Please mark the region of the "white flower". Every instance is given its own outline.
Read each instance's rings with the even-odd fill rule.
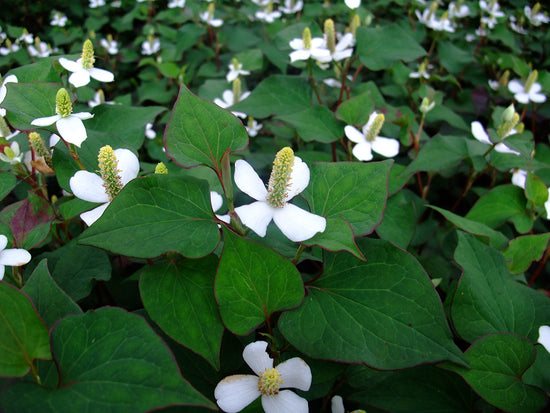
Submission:
[[[48,57],[55,50],[52,50],[50,46],[45,42],[41,41],[40,42],[36,41],[35,45],[29,45],[27,48],[30,55],[36,57]]]
[[[106,5],[105,4],[105,0],[89,0],[89,7],[91,8],[95,8]]]
[[[15,43],[13,43],[9,42],[11,43],[6,43],[7,45],[7,47],[0,47],[0,54],[4,56],[17,51],[19,50],[19,46]],[[10,40],[8,39],[6,42],[7,42]]]
[[[160,49],[161,46],[160,41],[158,38],[153,38],[143,41],[142,43],[142,48],[141,53],[144,55],[151,55],[157,53]]]
[[[231,82],[241,75],[248,75],[251,73],[250,72],[246,70],[242,70],[242,64],[238,62],[231,62],[228,66],[230,70],[226,76],[226,81]]]
[[[168,8],[174,8],[178,7],[181,8],[185,7],[186,0],[172,0],[167,4]]]
[[[199,14],[200,19],[209,25],[213,27],[219,27],[223,25],[223,20],[218,18],[217,19],[213,17],[213,13],[212,15],[208,10]]]
[[[95,107],[102,104],[114,104],[114,102],[112,101],[105,101],[105,97],[103,92],[100,88],[100,90],[94,93],[94,96],[92,100],[88,101],[88,106],[91,108]]]
[[[109,54],[114,55],[118,54],[119,50],[117,41],[113,39],[109,36],[106,40],[105,38],[100,39],[100,44]]]
[[[147,123],[145,129],[145,136],[149,139],[153,139],[156,137],[156,133],[153,128],[153,124],[151,123]]]
[[[6,249],[8,241],[7,237],[4,235],[0,235],[0,280],[2,280],[4,276],[5,270],[5,265],[12,266],[20,266],[25,264],[29,262],[32,258],[30,253],[24,249]]]
[[[354,9],[358,8],[361,4],[361,0],[345,0],[345,2],[346,6],[350,8],[350,9]]]
[[[331,413],[345,413],[345,410],[342,397],[337,395],[331,399]],[[367,413],[363,410],[354,410],[354,411],[350,413]]]
[[[82,170],[76,172],[69,182],[71,190],[75,196],[83,200],[91,202],[101,203],[103,204],[80,215],[81,219],[89,226],[93,224],[103,213],[110,203],[111,199],[106,191],[105,181],[97,174]],[[129,149],[115,149],[114,154],[118,162],[117,168],[119,173],[120,183],[124,186],[138,175],[139,171],[139,160]]]
[[[450,2],[448,8],[449,18],[451,19],[457,17],[455,18],[460,18],[468,16],[470,13],[469,7],[467,5],[463,4],[458,5],[453,2]]]
[[[218,193],[214,191],[210,191],[210,197],[212,209],[215,213],[221,207],[223,203],[223,199],[221,195]],[[216,217],[220,220],[228,224],[230,223],[230,216],[226,214],[224,215],[220,215],[216,214]]]
[[[266,413],[308,413],[308,401],[289,390],[278,391],[281,388],[296,388],[306,391],[310,388],[312,377],[310,368],[302,359],[295,357],[280,363],[277,367],[273,367],[273,361],[266,352],[267,343],[263,341],[257,341],[246,346],[243,352],[243,358],[256,375],[235,375],[224,378],[215,388],[215,397],[220,408],[227,413],[234,413],[239,412],[260,396],[263,408]]]
[[[281,12],[277,10],[275,11],[268,8],[263,9],[265,10],[260,10],[255,13],[255,16],[258,20],[267,22],[268,23],[273,23],[276,19],[280,18],[282,14]]]
[[[354,156],[359,160],[364,161],[370,161],[373,157],[372,151],[380,154],[386,157],[395,157],[399,152],[399,141],[395,139],[378,136],[378,132],[373,129],[375,128],[380,130],[382,125],[380,124],[378,128],[376,124],[380,116],[377,112],[373,112],[369,117],[368,121],[363,127],[361,132],[353,126],[347,125],[344,130],[346,135],[350,141],[356,143],[352,151]]]
[[[7,146],[4,147],[4,153],[0,153],[0,160],[9,164],[13,165],[17,164],[21,162],[24,156],[24,154],[20,152],[20,147],[18,143],[14,140],[9,147]]]
[[[247,132],[250,137],[255,137],[262,128],[263,124],[257,122],[255,119],[249,118],[248,122],[245,126]]]
[[[72,73],[69,77],[68,81],[77,88],[86,85],[90,82],[90,77],[103,82],[112,82],[114,79],[114,74],[106,70],[93,67],[89,68],[85,68],[82,63],[82,57],[75,61],[74,61],[61,57],[59,60],[60,65]]]
[[[292,0],[284,0],[284,5],[279,7],[279,10],[285,13],[286,14],[291,14],[296,13],[302,10],[303,8],[303,1],[301,0],[296,1]]]
[[[93,114],[88,112],[72,113],[72,107],[68,93],[65,89],[60,89],[57,94],[56,99],[56,115],[34,119],[31,123],[33,125],[42,127],[51,125],[55,123],[60,136],[67,142],[80,147],[81,143],[87,138],[86,130],[82,121],[93,117]],[[59,103],[61,103],[61,108]]]
[[[479,3],[480,9],[493,16],[496,18],[505,16],[504,12],[500,11],[500,6],[497,1],[492,1],[492,0],[488,2],[484,0],[480,0]]]
[[[418,71],[412,72],[409,75],[410,78],[422,78],[429,79],[431,75],[428,71],[434,68],[432,67],[435,67],[431,64],[427,64],[424,62],[420,64]]]
[[[7,93],[7,89],[6,84],[9,83],[18,83],[18,80],[16,76],[12,74],[5,77],[1,85],[0,86],[0,105],[1,105],[5,98]],[[6,111],[4,108],[0,108],[0,116],[5,117],[6,115]]]
[[[306,45],[305,46],[303,38],[296,38],[290,41],[289,44],[294,51],[290,53],[291,62],[294,62],[298,60],[307,60],[311,57],[321,63],[331,62],[332,58],[329,50],[324,47],[325,42],[324,38],[317,37],[315,38],[311,38],[310,44]]]
[[[512,171],[512,184],[522,188],[525,189],[526,180],[528,173],[526,170],[520,169],[515,169],[513,170]]]
[[[541,103],[546,101],[546,96],[539,92],[543,89],[539,82],[534,82],[527,92],[525,91],[525,87],[523,82],[517,79],[513,79],[508,84],[508,89],[514,94],[514,98],[519,102],[525,104],[529,103],[529,101]]]
[[[353,46],[355,42],[354,37],[352,33],[347,33],[344,35],[338,34],[339,39],[335,46],[333,53],[329,50],[332,60],[339,61],[350,57],[353,53]],[[324,43],[324,47],[327,48],[326,36],[325,35]]]
[[[258,175],[250,165],[245,160],[238,160],[235,164],[235,182],[238,188],[256,200],[256,202],[235,208],[243,224],[250,228],[261,237],[265,236],[269,224],[272,219],[286,237],[295,242],[299,242],[309,239],[317,233],[325,231],[326,223],[325,218],[306,211],[288,202],[306,188],[309,183],[310,175],[308,166],[299,157],[295,156],[291,171],[284,188],[284,194],[280,193],[281,189],[274,189],[270,179],[270,184],[267,189]],[[274,201],[270,201],[269,196],[276,191],[281,197],[279,206],[273,206]]]
[[[538,343],[542,344],[547,351],[550,352],[550,326],[548,326],[542,325],[544,326],[540,326],[539,331]]]
[[[538,12],[534,14],[533,15],[533,11],[530,6],[525,6],[524,9],[524,13],[532,25],[536,26],[540,26],[541,24],[550,22],[550,18],[546,14],[542,12]]]
[[[235,99],[233,91],[228,89],[222,93],[222,99],[216,97],[213,102],[220,107],[225,108],[229,107],[245,99],[249,96],[251,92],[249,91],[242,92],[239,98]],[[246,118],[246,114],[242,112],[232,111],[233,114],[241,118]]]
[[[67,16],[60,12],[56,11],[53,16],[52,20],[50,21],[50,25],[55,26],[63,27],[66,25],[67,21]]]
[[[16,42],[18,42],[18,43],[23,41],[28,44],[32,44],[34,40],[34,37],[32,33],[30,33],[24,29],[22,34],[17,38]]]
[[[473,135],[478,141],[489,145],[493,145],[493,142],[491,142],[489,136],[485,130],[480,122],[474,121],[471,125],[471,131]],[[512,149],[507,146],[502,142],[501,142],[496,145],[494,149],[498,152],[503,153],[508,153],[517,155],[521,155],[519,152]],[[504,137],[517,133],[516,129],[513,129]]]

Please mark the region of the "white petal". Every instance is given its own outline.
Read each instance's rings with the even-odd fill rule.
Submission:
[[[231,413],[239,412],[261,395],[260,391],[258,389],[258,377],[250,375],[233,375],[225,378],[216,385],[214,394],[218,405],[224,412]]]
[[[534,82],[529,91],[529,94],[538,94],[542,89],[542,87],[540,83],[538,83]]]
[[[99,81],[106,82],[112,82],[114,79],[114,74],[106,70],[98,68],[93,68],[89,70],[89,75],[93,78]]]
[[[289,42],[289,44],[292,49],[299,50],[304,49],[303,39],[297,38],[295,38]]]
[[[268,343],[264,341],[257,341],[247,345],[243,351],[243,358],[252,370],[258,375],[263,372],[267,369],[273,368],[273,360],[269,356],[266,350]]]
[[[245,205],[235,208],[235,211],[244,225],[251,229],[262,238],[266,235],[267,227],[273,218],[274,208],[265,202],[261,201],[257,201],[248,205]]]
[[[69,82],[75,86],[77,88],[86,85],[90,82],[90,75],[88,71],[84,69],[80,69],[82,70],[74,72],[69,76]]]
[[[276,395],[268,396],[263,394],[261,399],[263,408],[266,413],[308,413],[309,409],[307,400],[297,395],[293,392],[289,390],[283,390]]]
[[[5,267],[2,265],[0,265],[0,280],[2,280],[4,276],[5,271]]]
[[[345,411],[342,397],[337,395],[331,399],[331,412],[334,413],[345,413]]]
[[[525,189],[526,180],[527,176],[527,171],[525,170],[520,169],[515,171],[514,170],[512,177],[512,184],[513,184],[522,188]]]
[[[0,235],[0,251],[4,250],[6,248],[8,241],[7,237],[4,235]]]
[[[514,96],[515,99],[519,102],[524,104],[528,104],[530,99],[529,100],[529,95],[526,93],[516,93]]]
[[[290,185],[288,188],[286,200],[289,201],[295,196],[300,193],[308,186],[310,178],[310,172],[308,167],[306,163],[302,161],[299,157],[295,156],[294,164],[292,170],[289,181]]]
[[[71,177],[69,182],[71,190],[75,196],[83,200],[91,202],[108,202],[109,198],[103,185],[104,183],[100,176],[90,172],[81,170],[77,172]]]
[[[80,112],[78,113],[72,113],[71,115],[72,117],[76,117],[82,120],[85,120],[93,118],[95,116],[91,113],[87,112]]]
[[[118,161],[118,168],[120,171],[119,175],[120,175],[122,184],[125,185],[131,180],[136,178],[139,172],[140,167],[138,158],[133,152],[127,149],[116,149],[114,152],[115,156]]]
[[[0,252],[0,265],[19,266],[23,265],[27,263],[32,259],[31,254],[27,251],[23,249],[8,249]]]
[[[549,353],[550,351],[550,326],[542,326],[539,328],[539,332],[538,343],[542,344]]]
[[[323,38],[317,37],[316,38],[312,38],[311,43],[311,48],[309,49],[316,49],[321,48],[324,44],[325,42]]]
[[[226,224],[230,224],[231,220],[231,219],[230,215],[226,214],[224,215],[220,215],[216,214],[216,218],[217,218],[221,221],[225,222]]]
[[[275,223],[287,238],[295,242],[300,242],[308,239],[317,233],[325,231],[326,225],[326,218],[311,213],[291,204],[287,204],[282,208],[274,208],[273,219]]]
[[[230,106],[234,104],[234,96],[232,90],[225,90],[222,94],[222,98],[225,103]]]
[[[372,160],[373,157],[372,152],[372,147],[370,143],[365,141],[366,142],[359,143],[355,145],[352,151],[353,154],[358,160],[363,161],[368,161]]]
[[[86,140],[87,136],[86,130],[82,121],[79,117],[70,115],[70,116],[60,119],[56,122],[56,126],[60,136],[67,142],[71,143],[79,147],[84,140]]]
[[[529,94],[529,99],[534,102],[538,103],[542,103],[546,101],[546,96],[542,94],[538,93],[533,93],[531,90]]]
[[[476,121],[473,121],[471,125],[471,131],[474,137],[480,142],[492,145],[492,143],[489,138],[488,134],[485,131],[483,127],[480,122]]]
[[[295,357],[285,361],[277,366],[277,371],[279,372],[284,383],[280,388],[297,388],[304,391],[309,390],[312,380],[312,375],[310,367],[299,357]]]
[[[297,61],[295,60],[306,60],[310,58],[311,54],[312,53],[308,50],[297,50],[295,51],[290,53],[289,58],[290,56],[291,62]]]
[[[60,119],[61,119],[61,115],[57,114],[51,116],[38,118],[33,120],[30,124],[37,126],[47,126],[51,125]]]
[[[349,140],[355,143],[361,143],[366,141],[364,134],[351,125],[347,125],[344,130],[346,135]]]
[[[372,150],[386,157],[392,157],[396,156],[399,152],[399,141],[395,139],[378,136],[371,142]]]
[[[99,219],[110,203],[108,202],[106,203],[101,205],[89,211],[80,214],[81,219],[89,226],[90,226],[98,219]]]
[[[214,191],[210,191],[210,198],[212,209],[215,213],[221,207],[223,203],[223,199],[221,195],[218,193]]]
[[[496,145],[494,149],[498,152],[501,153],[508,153],[518,155],[520,155],[520,152],[517,151],[510,148],[503,143],[501,142]]]
[[[347,49],[340,51],[336,51],[332,56],[333,60],[338,61],[348,58],[353,54],[353,50],[351,49]]]
[[[519,80],[515,79],[513,80],[511,80],[508,84],[508,89],[513,93],[520,93],[524,92],[524,87],[522,83]]]
[[[63,57],[61,57],[58,61],[61,65],[62,67],[71,72],[75,72],[83,70],[83,67],[81,63],[76,61],[72,61]]]
[[[258,175],[249,163],[243,160],[237,160],[235,164],[234,180],[239,189],[258,201],[265,201],[267,194],[267,190],[264,184]]]

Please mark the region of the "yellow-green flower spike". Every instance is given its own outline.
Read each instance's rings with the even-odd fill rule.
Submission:
[[[286,204],[287,190],[294,163],[294,151],[289,147],[285,147],[278,152],[273,163],[273,167],[268,184],[268,193],[267,200],[270,205],[275,208],[281,208]]]
[[[208,9],[207,7],[208,14],[208,18],[209,20],[213,19],[215,8],[215,4],[216,3],[212,2],[208,4]]]
[[[429,9],[429,13],[427,17],[427,20],[430,20],[435,14],[438,8],[438,3],[437,1],[433,1],[431,4]]]
[[[312,45],[312,40],[310,28],[306,27],[303,32],[303,43],[304,49],[310,49]]]
[[[539,2],[537,2],[533,7],[531,11],[531,16],[534,16],[540,12],[541,6]]]
[[[83,46],[81,58],[81,63],[84,69],[90,70],[93,66],[95,61],[94,55],[94,52],[92,42],[88,39],[84,42]]]
[[[98,158],[99,171],[104,184],[105,189],[110,201],[119,193],[123,186],[119,174],[118,165],[118,161],[115,156],[114,151],[111,146],[107,145],[100,148]]]
[[[385,116],[382,114],[378,114],[375,118],[365,135],[366,140],[370,142],[374,141],[379,134],[385,120]]]
[[[168,172],[167,168],[163,162],[160,162],[156,165],[154,174],[168,174]]]
[[[512,118],[508,121],[503,122],[498,129],[497,133],[501,139],[503,139],[508,135],[509,135],[512,130],[519,122],[520,118],[518,113],[514,112]]]
[[[529,75],[525,83],[524,89],[525,93],[528,93],[533,84],[535,83],[538,77],[538,72],[537,70],[533,70]]]
[[[65,118],[72,114],[72,103],[68,92],[64,87],[58,90],[56,97],[56,113],[60,115]]]
[[[36,155],[37,155],[43,158],[48,166],[52,167],[53,163],[52,162],[52,157],[51,153],[46,146],[45,142],[39,134],[35,132],[31,132],[28,136],[30,144]]]
[[[4,153],[9,159],[13,159],[17,156],[18,156],[13,149],[9,146],[5,146],[4,149]]]
[[[518,133],[523,133],[523,132],[525,128],[525,126],[523,122],[519,123],[516,127],[517,134]]]
[[[509,80],[510,75],[510,71],[509,70],[505,70],[505,72],[500,76],[499,81],[499,85],[503,87],[507,87]]]
[[[267,369],[262,373],[259,374],[258,386],[258,390],[264,395],[271,395],[278,394],[280,385],[284,384],[281,374],[274,368],[270,368],[272,369]]]
[[[353,34],[354,38],[356,37],[356,32],[357,28],[361,26],[361,22],[360,18],[358,14],[354,13],[350,20],[349,31],[350,32]]]
[[[236,69],[238,69],[240,65],[238,60],[235,56],[232,60],[233,67]]]
[[[240,101],[241,93],[241,81],[239,78],[235,78],[232,84],[233,100],[233,102],[231,103],[235,104],[239,102]]]
[[[336,38],[335,32],[334,23],[332,19],[326,19],[324,25],[324,32],[326,40],[327,48],[333,53],[335,52]]]

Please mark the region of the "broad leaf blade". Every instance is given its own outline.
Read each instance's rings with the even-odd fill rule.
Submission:
[[[513,274],[519,274],[527,270],[533,261],[537,261],[542,259],[543,255],[547,248],[548,242],[550,238],[550,233],[546,233],[542,234],[521,236],[511,240],[507,249],[503,251],[509,271]]]
[[[527,337],[535,343],[538,338],[538,327],[547,323],[550,312],[550,299],[543,294],[516,281],[509,273],[502,253],[484,244],[466,233],[458,232],[458,245],[455,251],[455,260],[464,270],[453,299],[451,310],[451,314],[456,331],[464,340],[471,342],[487,334],[501,332],[511,332]]]
[[[95,311],[63,319],[52,329],[52,350],[60,372],[60,383],[57,389],[46,389],[30,382],[19,382],[7,388],[0,399],[0,407],[6,412],[36,411],[47,412],[98,412],[129,413],[144,412],[170,405],[198,405],[213,408],[213,404],[188,384],[181,376],[172,354],[143,318],[116,308],[103,308]]]
[[[173,108],[169,122],[164,136],[167,153],[175,162],[184,167],[191,167],[204,164],[220,171],[220,161],[222,156],[227,149],[234,151],[244,149],[248,143],[248,136],[245,129],[239,120],[229,112],[193,94],[182,84],[176,103]]]
[[[425,363],[448,360],[464,365],[462,353],[455,345],[444,314],[442,304],[427,275],[414,257],[385,241],[363,238],[357,241],[367,261],[363,262],[350,255],[326,253],[324,274],[311,284],[307,296],[301,306],[296,309],[283,313],[279,320],[279,327],[285,338],[301,351],[314,358],[337,360],[352,363],[364,363],[373,368],[385,370],[406,368]]]
[[[329,143],[340,140],[344,133],[344,126],[342,122],[336,119],[334,113],[324,106],[315,106],[296,113],[291,113],[284,115],[278,117],[291,124],[295,127],[300,138],[306,142],[317,141],[315,142]]]
[[[209,186],[205,181],[189,177],[161,175],[153,175],[145,178],[136,179],[128,183],[112,202],[100,219],[82,234],[79,241],[84,244],[96,246],[116,253],[135,257],[152,258],[172,250],[192,259],[205,256],[214,250],[219,241],[219,231],[211,208]]]
[[[215,292],[223,322],[228,329],[239,335],[247,334],[253,329],[269,318],[275,312],[295,307],[301,302],[304,294],[304,287],[299,273],[292,263],[272,250],[258,243],[244,239],[226,230],[224,234],[225,243],[218,270],[215,283]]]
[[[0,377],[18,377],[26,375],[30,369],[30,363],[37,359],[51,359],[48,330],[40,318],[28,297],[7,283],[0,281],[0,335],[1,339],[0,346],[2,354],[0,358]]]
[[[187,260],[156,265],[147,267],[141,276],[139,286],[142,299],[144,306],[152,320],[156,322],[166,334],[181,344],[204,357],[214,368],[219,369],[219,355],[222,337],[224,328],[219,315],[213,291],[214,278],[218,262],[215,257],[210,256],[199,260]]]
[[[445,367],[460,374],[475,391],[488,402],[505,411],[516,413],[532,413],[539,412],[546,404],[548,397],[542,389],[525,384],[522,380],[523,373],[533,364],[536,354],[534,346],[525,338],[513,334],[502,333],[488,335],[479,339],[466,351],[465,355],[472,369],[467,369],[461,366],[445,364]]]

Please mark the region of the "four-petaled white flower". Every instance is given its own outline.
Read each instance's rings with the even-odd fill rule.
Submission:
[[[532,25],[536,26],[540,26],[541,24],[550,22],[550,19],[548,15],[542,12],[537,11],[535,12],[534,13],[532,8],[528,6],[524,6],[524,13]],[[536,9],[540,9],[540,6],[539,8]]]
[[[330,51],[325,46],[325,39],[319,37],[311,38],[310,30],[306,27],[303,38],[296,38],[290,41],[289,44],[294,51],[289,54],[291,62],[294,62],[298,60],[307,60],[311,58],[321,63],[331,62],[332,58]]]
[[[109,35],[107,38],[104,38],[100,39],[100,44],[109,54],[114,55],[118,54],[119,51],[118,46],[118,42],[115,40]]]
[[[296,357],[285,361],[273,368],[273,361],[266,352],[267,342],[257,341],[246,346],[243,352],[243,358],[256,375],[235,375],[226,377],[216,386],[214,394],[219,406],[225,413],[238,413],[260,396],[263,409],[267,413],[308,413],[308,401],[289,390],[279,390],[287,388],[295,388],[305,391],[309,390],[312,379],[311,371],[308,365],[300,358]]]
[[[187,0],[172,0],[168,3],[167,7],[170,8],[175,8],[177,7],[181,8],[185,7],[186,1]]]
[[[472,134],[478,141],[489,145],[493,145],[487,133],[481,123],[477,121],[473,121],[471,125],[471,130]],[[503,153],[507,153],[511,154],[520,155],[520,153],[510,148],[502,142],[501,142],[496,145],[494,149],[498,152]],[[512,129],[505,137],[517,133],[516,129]]]
[[[228,66],[230,70],[229,71],[226,76],[226,80],[229,82],[233,82],[235,79],[241,75],[249,75],[251,71],[243,70],[242,68],[242,64],[236,61],[232,61]]]
[[[525,90],[525,86],[523,82],[517,79],[512,79],[508,84],[508,89],[513,93],[516,100],[521,103],[526,104],[530,101],[537,103],[541,103],[546,101],[546,96],[539,92],[542,90],[542,86],[537,82],[532,83],[532,84],[528,91]]]
[[[306,188],[309,183],[310,173],[308,166],[299,157],[295,156],[290,148],[283,148],[276,156],[273,169],[267,190],[262,181],[250,164],[243,160],[236,160],[234,179],[238,188],[256,200],[252,204],[240,206],[235,209],[243,224],[251,229],[262,238],[266,235],[268,225],[273,220],[277,226],[286,237],[295,242],[301,242],[311,238],[317,233],[326,230],[326,219],[298,207],[288,202]]]
[[[27,250],[23,249],[6,249],[8,241],[7,237],[4,235],[0,235],[0,280],[2,280],[4,276],[5,270],[5,266],[19,266],[23,265],[27,263],[32,259],[31,254]]]
[[[286,14],[291,14],[296,13],[302,10],[303,8],[303,1],[301,0],[296,1],[292,0],[285,0],[283,5],[279,7],[279,10],[285,13]]]
[[[353,53],[353,48],[355,41],[354,37],[352,33],[347,33],[343,35],[338,34],[339,39],[334,48],[334,52],[329,51],[333,61],[339,61],[350,57]],[[325,40],[324,47],[327,47],[326,37]]]
[[[72,73],[69,77],[69,82],[77,88],[86,85],[90,82],[90,78],[93,78],[99,81],[106,82],[111,82],[115,79],[113,73],[103,69],[92,67],[88,69],[83,66],[81,58],[75,61],[72,61],[63,57],[60,57],[59,62],[64,68]]]
[[[107,182],[100,176],[91,172],[81,170],[76,172],[69,182],[71,190],[76,197],[89,202],[101,203],[103,204],[89,211],[80,214],[81,219],[89,226],[91,225],[101,216],[112,200],[107,191]],[[135,154],[127,149],[116,149],[113,154],[118,162],[117,167],[121,187],[125,186],[128,182],[137,177],[139,170],[139,161]]]
[[[141,53],[144,55],[151,55],[156,53],[160,50],[161,46],[160,40],[157,38],[151,38],[142,42],[142,48]]]
[[[15,140],[8,146],[4,146],[4,152],[0,154],[0,160],[9,164],[14,165],[20,163],[23,159],[24,155],[25,154],[21,153],[19,144]]]
[[[55,11],[52,20],[50,21],[50,25],[55,26],[63,27],[66,25],[67,21],[67,16],[62,13],[58,11]]]
[[[1,105],[5,98],[7,93],[7,89],[6,84],[9,83],[18,83],[18,81],[17,76],[12,74],[5,77],[0,87],[0,105]],[[4,117],[6,115],[6,111],[4,108],[0,108],[0,116]]]
[[[368,121],[363,127],[361,132],[353,126],[347,125],[344,130],[346,135],[350,141],[356,143],[352,151],[353,155],[359,160],[364,161],[370,161],[373,157],[372,151],[380,154],[386,157],[395,157],[399,152],[399,141],[395,139],[379,136],[378,133],[382,126],[376,124],[384,120],[383,115],[373,112],[369,117]]]
[[[544,325],[539,327],[539,336],[537,342],[540,343],[550,354],[550,326],[549,326]]]
[[[282,13],[279,11],[270,9],[270,7],[266,7],[266,8],[262,10],[258,10],[255,14],[255,16],[258,20],[263,21],[267,23],[272,23],[277,19],[281,17]]]
[[[105,0],[89,0],[89,7],[91,8],[95,8],[106,5],[105,4]]]
[[[68,93],[65,89],[60,89],[56,97],[56,115],[34,119],[30,124],[43,127],[55,124],[60,136],[67,142],[75,145],[79,147],[87,137],[86,130],[82,121],[93,117],[93,114],[88,112],[72,113],[72,105]]]

